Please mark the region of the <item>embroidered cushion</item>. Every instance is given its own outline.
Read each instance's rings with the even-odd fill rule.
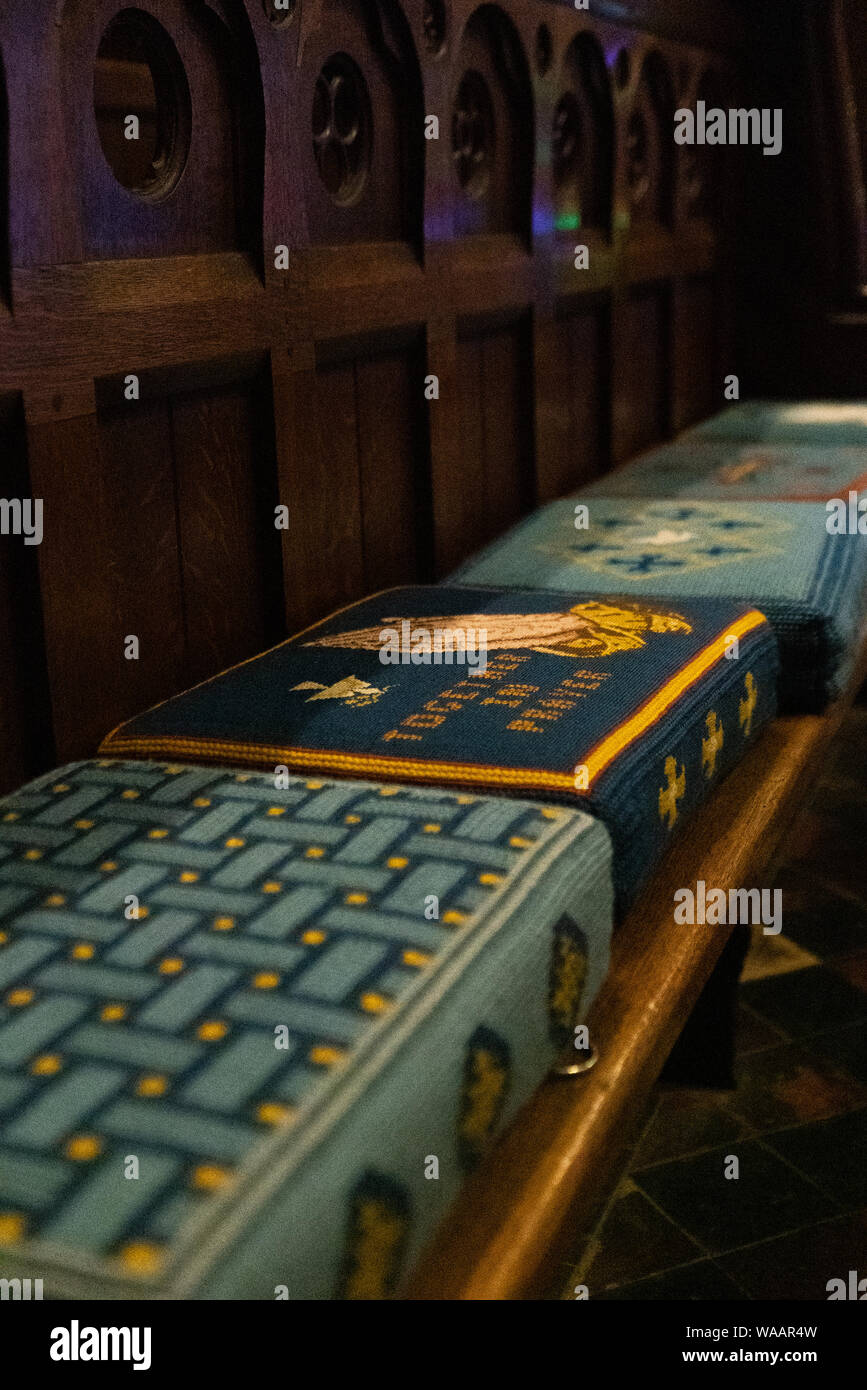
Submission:
[[[711,600],[671,603],[594,595],[425,587],[392,590],[353,605],[276,648],[128,722],[104,741],[103,752],[140,756],[169,756],[431,783],[535,797],[583,806],[606,823],[614,839],[617,900],[623,908],[679,825],[734,763],[776,706],[776,645],[764,617],[745,605]],[[474,641],[482,631],[484,662],[459,664],[461,636],[475,658]],[[725,659],[733,634],[740,642],[740,661]]]
[[[463,1174],[544,1075],[586,1011],[607,968],[611,918],[610,843],[602,826],[581,812],[439,790],[292,778],[174,765],[92,762],[65,767],[0,802],[0,1257],[3,1276],[44,1278],[46,1296],[274,1297],[278,1288],[292,1298],[379,1297],[392,1289],[457,1191]]]
[[[697,437],[718,440],[740,440],[752,443],[776,443],[867,446],[867,402],[793,402],[755,401],[735,404],[691,429],[683,438]]]
[[[867,449],[810,445],[747,445],[735,442],[710,442],[688,436],[650,451],[623,467],[616,469],[583,491],[586,496],[685,497],[689,499],[823,501],[836,497],[848,501],[849,492],[867,490]]]
[[[615,586],[640,598],[683,603],[698,597],[717,595],[752,603],[767,616],[777,634],[780,650],[780,708],[785,712],[818,712],[844,685],[853,667],[864,609],[867,578],[867,537],[828,533],[829,516],[824,505],[803,503],[728,503],[676,498],[667,500],[587,497],[587,529],[575,529],[584,520],[577,497],[546,506],[468,563],[453,578],[460,582],[520,585],[533,581],[559,590],[611,591]]]

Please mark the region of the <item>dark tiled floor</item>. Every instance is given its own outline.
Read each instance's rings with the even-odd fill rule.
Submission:
[[[668,1089],[661,1092],[625,1179],[592,1248],[571,1278],[567,1298],[577,1283],[587,1284],[591,1298],[626,1300],[827,1299],[826,1283],[855,1269],[867,1277],[867,754],[867,707],[854,709],[829,757],[824,777],[789,838],[789,856],[775,882],[783,891],[783,936],[758,937],[744,973],[738,1012],[736,1090],[727,1092]],[[740,1165],[738,1179],[725,1177],[727,1162],[734,1156]]]

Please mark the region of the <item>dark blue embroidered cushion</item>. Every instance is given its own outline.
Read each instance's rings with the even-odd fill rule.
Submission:
[[[105,739],[102,752],[135,756],[164,756],[398,780],[538,797],[583,807],[607,823],[615,844],[615,879],[620,907],[626,905],[671,837],[776,711],[777,646],[764,616],[747,606],[713,599],[678,601],[613,596],[610,582],[606,594],[535,592],[426,587],[393,590],[358,603],[256,658],[130,721]]]

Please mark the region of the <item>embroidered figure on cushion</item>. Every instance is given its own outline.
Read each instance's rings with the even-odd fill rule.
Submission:
[[[659,791],[659,815],[662,820],[667,820],[668,829],[673,828],[678,816],[677,803],[685,794],[686,779],[685,774],[685,769],[682,765],[678,775],[677,768],[677,762],[674,756],[668,756],[665,761],[664,770],[667,781],[666,786]]]
[[[711,711],[706,718],[707,738],[702,740],[702,765],[705,775],[709,779],[715,775],[717,757],[724,745],[724,731],[715,711]]]
[[[739,702],[739,721],[745,737],[749,737],[752,731],[752,719],[758,696],[758,690],[752,672],[747,672],[745,679],[745,686],[746,694]]]
[[[504,1040],[489,1028],[482,1026],[470,1038],[465,1062],[458,1127],[458,1146],[463,1167],[474,1167],[498,1124],[506,1097],[510,1076],[510,1061],[508,1047]]]
[[[338,1296],[346,1300],[378,1300],[386,1298],[393,1291],[399,1275],[410,1222],[410,1206],[408,1194],[401,1185],[379,1174],[368,1173],[359,1184],[352,1195],[343,1271]]]
[[[587,944],[584,935],[571,918],[564,914],[556,924],[551,956],[548,1006],[550,1034],[558,1046],[563,1047],[572,1036],[574,1025],[578,1020],[587,974]]]
[[[676,612],[661,612],[644,604],[627,601],[614,603],[598,600],[581,603],[563,613],[458,615],[407,619],[415,629],[432,631],[451,626],[486,630],[488,650],[531,650],[545,654],[586,657],[601,657],[646,646],[645,633],[691,632],[691,625]],[[359,650],[380,649],[382,625],[327,635],[305,644],[314,647],[344,647]]]
[[[376,702],[390,687],[377,687],[353,676],[348,676],[328,687],[316,682],[303,682],[291,687],[292,691],[312,691],[316,692],[308,697],[307,702],[331,699],[342,700],[348,707],[363,707]]]

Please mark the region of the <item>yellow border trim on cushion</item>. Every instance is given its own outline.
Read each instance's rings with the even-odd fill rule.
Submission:
[[[501,768],[483,765],[347,753],[174,736],[120,736],[116,730],[100,744],[99,754],[129,754],[152,757],[193,757],[208,762],[226,761],[261,767],[281,765],[308,773],[330,772],[389,778],[396,775],[412,781],[449,782],[472,786],[496,786],[505,783],[513,787],[540,791],[587,792],[598,775],[627,747],[658,720],[691,687],[724,655],[732,637],[741,637],[767,622],[763,613],[753,609],[730,625],[641,706],[639,710],[594,748],[585,763],[588,787],[576,789],[574,773],[529,769]]]

